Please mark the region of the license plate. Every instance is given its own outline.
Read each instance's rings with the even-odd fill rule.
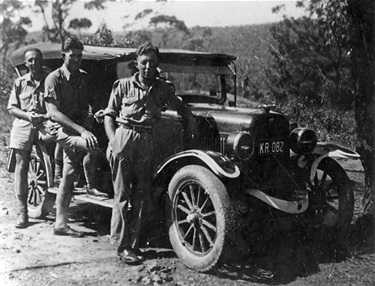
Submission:
[[[282,140],[275,140],[273,141],[261,141],[259,144],[258,154],[260,155],[277,154],[282,154],[286,152],[286,145],[284,141]]]

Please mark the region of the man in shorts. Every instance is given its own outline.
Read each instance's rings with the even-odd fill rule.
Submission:
[[[57,143],[61,145],[64,149],[63,168],[63,173],[56,199],[56,217],[54,231],[54,235],[63,235],[75,237],[82,237],[83,233],[75,230],[69,227],[66,222],[68,221],[67,214],[73,192],[76,175],[82,160],[85,175],[87,183],[87,194],[106,197],[108,195],[97,190],[96,172],[97,160],[100,151],[97,138],[91,131],[94,118],[93,114],[93,110],[95,103],[95,91],[91,82],[88,76],[84,71],[80,70],[80,65],[82,60],[83,44],[76,38],[68,38],[63,45],[62,54],[64,62],[62,66],[49,74],[45,81],[45,91],[44,98],[46,103],[46,107],[51,120],[46,124],[46,128]]]
[[[28,188],[28,176],[30,156],[33,144],[33,142],[37,139],[39,130],[42,126],[47,116],[43,100],[45,73],[42,66],[43,59],[42,52],[38,49],[31,49],[24,52],[25,64],[30,71],[23,76],[15,80],[9,99],[8,106],[9,113],[16,117],[13,123],[10,138],[10,146],[13,150],[13,156],[15,156],[16,161],[14,177],[15,191],[18,203],[19,211],[19,216],[15,226],[18,228],[26,228],[28,225],[28,212],[27,208]]]

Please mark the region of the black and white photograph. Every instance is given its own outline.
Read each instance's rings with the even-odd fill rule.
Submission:
[[[0,285],[19,286],[60,285],[163,285],[167,286],[268,285],[314,286],[375,285],[375,2],[371,0],[348,0],[222,1],[206,0],[0,0]]]

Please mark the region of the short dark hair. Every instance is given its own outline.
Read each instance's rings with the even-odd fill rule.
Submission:
[[[26,55],[26,53],[30,52],[34,52],[40,55],[42,59],[43,57],[43,55],[40,49],[34,48],[29,48],[31,49],[27,49],[24,53],[24,58]]]
[[[68,37],[64,42],[62,46],[62,52],[67,52],[72,49],[78,49],[83,51],[84,49],[82,42],[79,39],[75,37]]]
[[[139,56],[143,55],[147,53],[154,52],[157,56],[160,61],[160,57],[159,48],[156,46],[152,45],[152,43],[150,42],[146,42],[138,47],[136,51],[136,55]]]

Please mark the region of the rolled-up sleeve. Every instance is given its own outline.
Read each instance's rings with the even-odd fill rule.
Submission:
[[[59,106],[59,101],[57,89],[58,84],[58,80],[55,74],[54,73],[50,73],[45,80],[45,87],[44,98],[48,103],[48,101],[51,102],[51,101],[57,106]]]
[[[171,88],[171,91],[168,96],[168,104],[172,109],[176,110],[179,115],[183,117],[187,117],[190,112],[190,109],[186,106],[184,102],[174,94],[173,90]]]
[[[19,100],[17,96],[17,92],[19,85],[19,81],[16,80],[13,85],[8,102],[7,108],[9,111],[12,107],[16,107],[20,108],[20,104]]]
[[[122,87],[120,80],[117,80],[113,85],[109,100],[108,105],[104,111],[104,115],[107,115],[115,118],[118,117],[122,102],[122,90],[121,85]]]

